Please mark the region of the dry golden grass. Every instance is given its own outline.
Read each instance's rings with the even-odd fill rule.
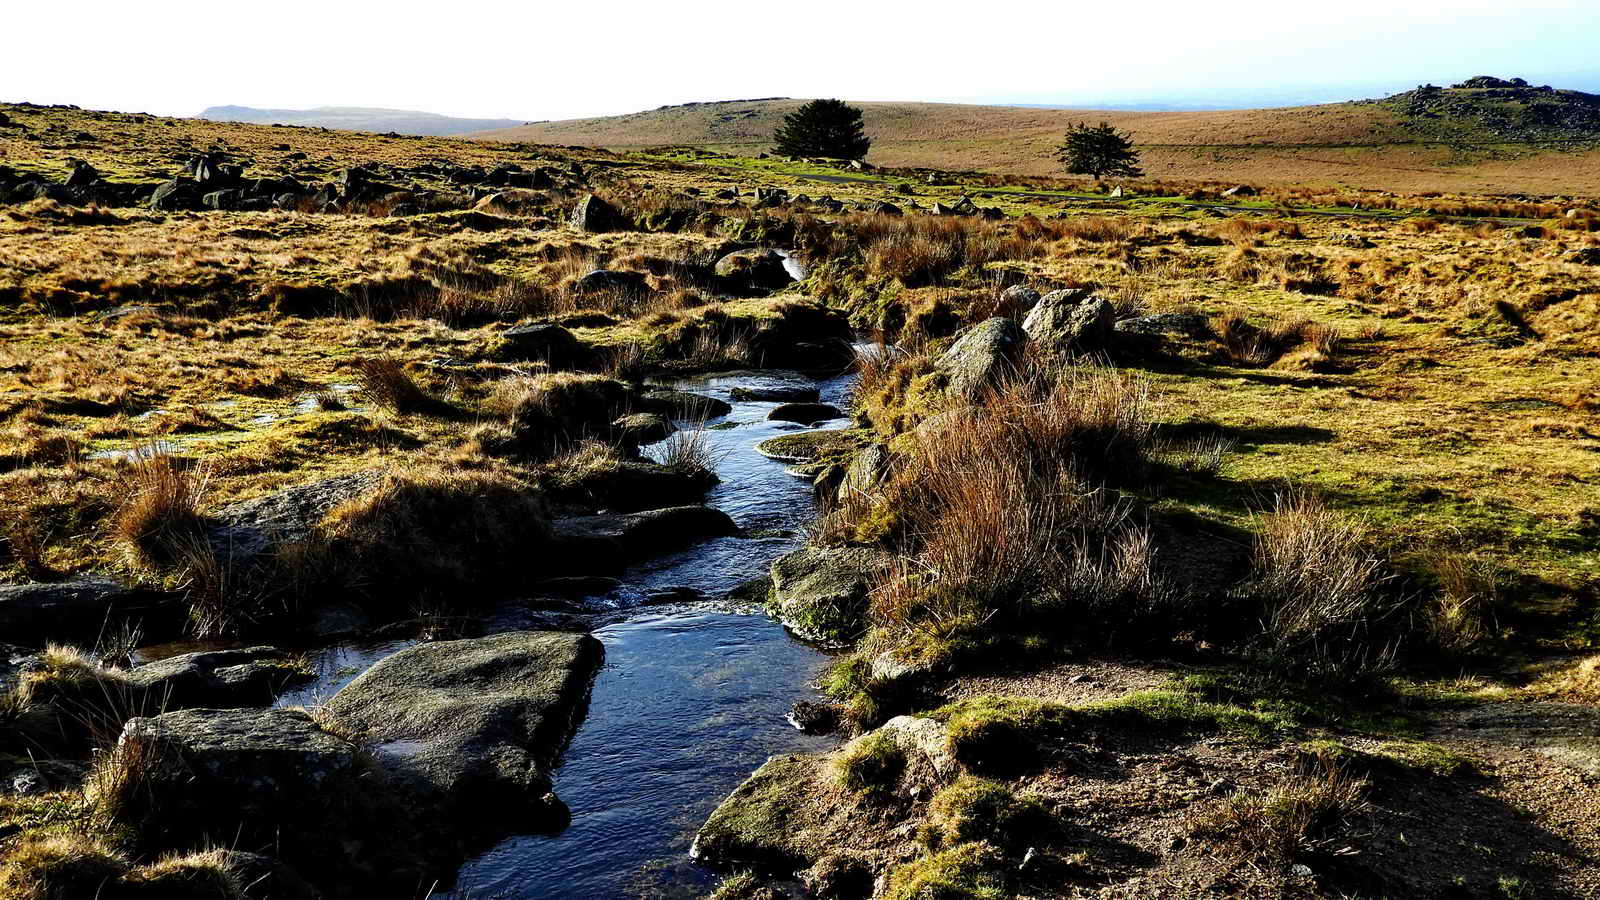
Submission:
[[[1530,694],[1539,697],[1577,703],[1600,704],[1600,655],[1592,655],[1572,661],[1548,667],[1527,689]]]
[[[24,836],[10,847],[0,865],[0,896],[22,900],[70,900],[99,896],[105,887],[126,872],[131,865],[126,856],[100,840],[75,834]]]

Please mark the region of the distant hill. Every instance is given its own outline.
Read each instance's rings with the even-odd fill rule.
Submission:
[[[862,102],[867,133],[874,141],[868,160],[876,164],[1031,175],[1061,174],[1053,152],[1069,123],[1106,121],[1132,133],[1150,177],[1344,185],[1388,189],[1537,190],[1560,194],[1575,189],[1564,181],[1576,173],[1591,181],[1600,137],[1600,97],[1482,76],[1451,88],[1424,87],[1388,98],[1283,108],[1167,111],[1083,109],[903,102]],[[773,98],[684,104],[618,116],[534,123],[471,135],[482,138],[635,150],[659,146],[691,146],[748,155],[770,150],[773,130],[803,99]],[[1556,165],[1534,163],[1564,150]],[[1588,160],[1575,170],[1571,160]]]
[[[376,108],[342,107],[320,107],[306,110],[264,109],[229,105],[206,108],[197,118],[215,121],[291,125],[366,132],[435,136],[455,135],[524,125],[524,120],[458,118],[425,112]]]

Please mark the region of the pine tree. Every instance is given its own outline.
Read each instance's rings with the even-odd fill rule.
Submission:
[[[775,152],[782,155],[860,160],[866,155],[871,142],[863,133],[862,110],[835,99],[819,99],[808,102],[795,112],[786,116],[774,136]]]
[[[1092,175],[1097,180],[1105,176],[1140,177],[1143,173],[1139,166],[1139,153],[1133,149],[1131,136],[1119,132],[1106,121],[1097,126],[1091,126],[1086,123],[1077,123],[1069,127],[1056,155],[1070,173]]]

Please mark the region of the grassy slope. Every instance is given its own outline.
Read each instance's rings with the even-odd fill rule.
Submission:
[[[1144,149],[1145,169],[1153,177],[1328,185],[1378,189],[1600,194],[1600,151],[1543,152],[1507,145],[1465,151],[1447,146],[1400,145],[1421,137],[1394,108],[1372,102],[1274,109],[1164,112],[1070,110],[926,103],[863,102],[868,133],[876,141],[869,159],[878,164],[1035,175],[1058,173],[1051,152],[1068,122],[1105,120],[1131,132]],[[540,123],[479,135],[499,139],[626,149],[666,145],[691,145],[744,154],[767,150],[776,124],[804,100],[723,101],[671,107],[621,116]]]

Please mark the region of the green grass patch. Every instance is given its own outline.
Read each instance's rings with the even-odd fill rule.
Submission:
[[[883,900],[1002,900],[1014,896],[1009,887],[1006,860],[994,847],[983,843],[966,843],[895,868],[889,875]]]

